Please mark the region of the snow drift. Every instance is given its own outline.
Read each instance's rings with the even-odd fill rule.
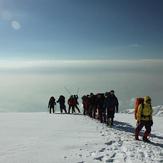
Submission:
[[[153,142],[149,144],[141,141],[135,141],[133,133],[134,133],[135,121],[132,114],[118,113],[116,115],[114,128],[109,128],[104,124],[102,124],[98,121],[82,115],[77,114],[71,115],[58,113],[49,115],[48,113],[0,113],[0,127],[1,131],[0,138],[0,163],[96,163],[101,162],[108,163],[112,162],[117,163],[121,163],[125,162],[132,163],[159,163],[163,162],[163,126],[161,125],[163,121],[162,117],[154,116],[154,125],[152,128],[152,133],[150,139]]]

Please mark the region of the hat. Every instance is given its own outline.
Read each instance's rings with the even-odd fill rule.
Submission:
[[[145,96],[144,99],[145,103],[147,101],[151,101],[151,98],[149,96]]]
[[[108,96],[109,94],[109,92],[105,92],[105,94],[103,95]]]
[[[114,93],[114,90],[109,91],[112,93]]]

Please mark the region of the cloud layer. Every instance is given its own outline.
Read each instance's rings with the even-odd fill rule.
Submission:
[[[142,71],[157,72],[163,71],[163,60],[14,60],[1,60],[0,63],[0,72],[4,72],[2,71],[9,72],[34,72],[36,73],[41,71],[45,73],[48,72],[57,72],[55,71],[62,72],[66,72],[70,70],[73,72],[78,71],[82,72],[86,71],[97,72],[101,71],[108,72],[112,71],[115,72],[117,71],[120,72]]]

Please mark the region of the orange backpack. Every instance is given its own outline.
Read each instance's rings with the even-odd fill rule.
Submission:
[[[144,103],[144,98],[140,97],[138,97],[135,99],[134,106],[134,110],[135,118],[137,121],[137,113],[139,105]]]

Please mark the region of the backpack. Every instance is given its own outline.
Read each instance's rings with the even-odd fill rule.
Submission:
[[[140,97],[138,97],[135,99],[134,106],[134,112],[135,118],[137,121],[137,113],[139,105],[144,103],[144,98]]]

